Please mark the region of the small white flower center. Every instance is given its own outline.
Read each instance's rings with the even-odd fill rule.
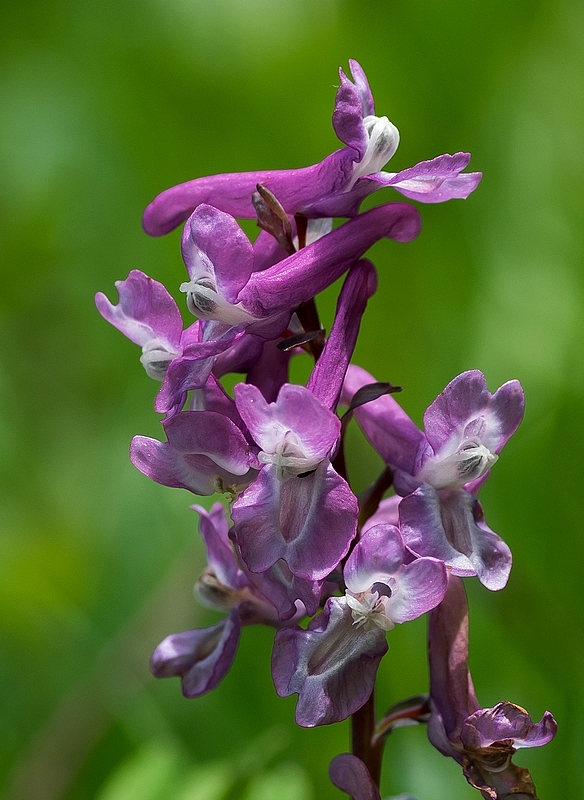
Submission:
[[[479,478],[498,460],[498,456],[489,450],[477,439],[468,439],[454,453],[440,460],[431,459],[426,462],[417,477],[424,482],[430,484],[436,489],[460,489],[466,484]]]
[[[274,453],[259,452],[258,458],[261,463],[270,463],[276,465],[276,475],[279,481],[285,481],[316,469],[320,461],[306,457],[299,437],[292,431],[288,430],[277,444]]]
[[[366,625],[370,627],[373,624],[385,631],[390,630],[395,626],[394,622],[386,615],[386,605],[389,597],[376,591],[368,591],[354,594],[347,590],[346,593],[346,601],[351,610],[353,621],[353,626],[360,628]]]
[[[155,380],[162,381],[164,378],[168,367],[171,362],[181,354],[169,349],[161,342],[157,338],[149,341],[143,346],[140,360],[145,369],[147,375]]]
[[[187,305],[192,314],[201,319],[220,321],[233,326],[242,323],[251,323],[257,318],[238,305],[233,305],[222,298],[218,293],[213,280],[206,276],[180,284],[180,291],[187,293]]]
[[[361,161],[353,165],[353,174],[346,191],[350,190],[359,178],[378,172],[392,157],[396,151],[399,143],[399,131],[385,116],[381,117],[370,115],[363,118],[363,125],[368,137],[367,149]]]

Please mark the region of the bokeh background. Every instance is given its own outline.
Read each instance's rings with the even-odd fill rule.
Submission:
[[[155,681],[146,667],[151,650],[167,633],[216,623],[218,616],[197,606],[190,590],[204,564],[189,494],[153,484],[132,467],[126,454],[132,434],[161,435],[151,404],[157,387],[140,368],[138,349],[98,316],[92,300],[99,289],[116,298],[113,283],[137,267],[176,291],[184,276],[176,233],[155,241],[141,232],[141,211],[157,192],[180,181],[215,172],[302,166],[316,162],[338,146],[330,124],[339,66],[356,57],[368,73],[378,107],[401,129],[402,142],[390,168],[395,171],[444,152],[472,151],[471,168],[485,172],[482,184],[469,200],[422,208],[423,232],[414,244],[379,243],[372,252],[382,284],[366,315],[356,359],[378,377],[404,386],[401,402],[418,423],[426,406],[453,376],[470,367],[484,370],[491,390],[510,378],[520,378],[527,394],[526,418],[481,494],[490,524],[512,547],[515,563],[507,589],[495,595],[470,581],[472,666],[478,696],[485,707],[505,698],[526,707],[536,719],[549,707],[561,726],[556,741],[539,751],[523,751],[516,761],[531,768],[542,799],[584,797],[581,762],[584,739],[583,410],[584,6],[581,0],[294,0],[99,0],[29,0],[2,3],[0,32],[0,310],[0,530],[0,771],[4,795],[11,800],[301,800],[342,797],[326,778],[329,759],[348,748],[347,724],[307,731],[293,724],[294,698],[276,699],[269,675],[270,630],[246,628],[234,669],[213,695],[185,701],[175,680]],[[383,795],[409,791],[421,800],[475,797],[455,765],[431,750],[422,727],[396,731],[386,752]],[[391,632],[391,649],[380,672],[379,707],[426,689],[425,622],[421,620]],[[350,464],[359,489],[376,475],[379,464],[354,432]],[[329,325],[335,292],[320,302]],[[399,199],[388,190],[373,201]]]

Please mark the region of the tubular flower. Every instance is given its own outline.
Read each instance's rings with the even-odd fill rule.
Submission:
[[[507,544],[485,524],[482,508],[476,496],[504,445],[517,428],[522,418],[524,405],[523,392],[518,381],[509,381],[492,394],[488,391],[483,374],[476,369],[460,375],[451,382],[424,413],[424,433],[419,430],[390,395],[386,395],[355,410],[355,415],[368,438],[388,465],[395,470],[394,486],[403,499],[399,506],[400,527],[408,548],[416,555],[433,556],[444,561],[456,576],[476,576],[488,589],[497,590],[505,587],[511,566],[511,554]],[[345,385],[345,400],[361,387],[374,379],[360,368],[350,368]]]
[[[182,252],[190,280],[182,284],[190,310],[201,317],[189,343],[169,365],[155,405],[156,410],[171,416],[183,407],[188,392],[202,386],[221,358],[229,360],[229,353],[236,353],[240,363],[231,361],[230,368],[241,369],[256,360],[265,340],[275,339],[285,331],[296,308],[326,288],[350,269],[375,242],[384,237],[406,242],[416,237],[421,226],[417,210],[404,203],[393,203],[370,210],[318,239],[295,253],[260,271],[255,271],[255,254],[259,255],[234,219],[229,215],[210,206],[200,205],[187,221],[182,238]]]
[[[390,525],[377,525],[367,531],[356,545],[348,559],[343,573],[346,590],[345,597],[332,597],[327,600],[323,612],[313,619],[306,630],[296,627],[281,630],[276,636],[272,659],[272,674],[277,693],[281,696],[299,693],[295,720],[302,726],[309,727],[343,720],[362,706],[371,694],[380,660],[387,651],[386,631],[398,624],[414,619],[438,604],[444,596],[447,584],[446,570],[442,562],[431,558],[418,559],[409,564],[403,563],[408,556],[398,529]]]
[[[491,708],[481,709],[476,698],[468,666],[468,610],[465,590],[460,578],[451,577],[445,599],[430,613],[429,636],[429,655],[432,711],[428,727],[428,735],[432,744],[445,755],[453,758],[459,763],[468,782],[490,800],[507,800],[518,796],[537,800],[535,788],[528,770],[515,766],[512,759],[517,749],[545,745],[555,737],[557,725],[551,713],[546,711],[539,723],[535,723],[524,709],[510,702],[502,702]]]
[[[236,217],[255,218],[255,211],[250,198],[260,183],[274,194],[288,214],[300,213],[308,217],[351,217],[357,215],[362,199],[378,189],[389,185],[408,198],[427,203],[443,202],[455,198],[465,198],[477,187],[482,173],[463,173],[470,160],[470,154],[442,155],[396,173],[383,172],[382,167],[392,158],[399,144],[399,132],[386,116],[376,116],[373,99],[365,73],[356,61],[349,60],[352,81],[339,69],[340,82],[332,118],[334,130],[344,147],[334,152],[318,164],[300,169],[262,171],[217,175],[198,178],[171,188],[159,194],[145,210],[143,224],[147,233],[157,236],[167,233],[186,220],[201,203],[208,203]]]

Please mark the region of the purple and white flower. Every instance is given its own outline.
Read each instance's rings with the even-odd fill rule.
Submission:
[[[497,590],[505,587],[511,566],[511,553],[504,541],[485,524],[482,507],[475,496],[506,442],[517,428],[523,416],[524,398],[519,381],[509,381],[492,394],[488,391],[483,374],[478,369],[462,373],[450,383],[424,413],[424,433],[416,427],[391,395],[386,395],[355,410],[355,416],[366,435],[388,465],[395,471],[394,486],[403,499],[399,506],[400,528],[409,549],[417,556],[432,556],[443,560],[456,576],[476,576],[488,589]],[[344,393],[346,402],[361,386],[374,381],[364,370],[353,367],[348,371]]]
[[[445,154],[396,173],[384,172],[381,168],[393,157],[399,142],[399,131],[386,117],[375,115],[374,102],[365,73],[356,61],[349,60],[353,82],[339,69],[340,82],[333,113],[333,128],[344,146],[313,166],[298,169],[261,171],[218,175],[199,178],[166,190],[156,197],[144,212],[143,226],[150,235],[165,234],[184,222],[201,203],[208,203],[236,217],[255,218],[255,211],[251,199],[258,183],[262,184],[274,195],[288,214],[301,213],[308,217],[350,217],[357,216],[362,199],[378,189],[389,185],[408,198],[427,203],[443,202],[455,198],[465,198],[477,187],[482,173],[463,173],[471,158],[468,153]]]
[[[390,525],[378,525],[368,530],[356,545],[348,559],[343,574],[346,587],[345,597],[329,597],[322,613],[311,621],[306,630],[296,627],[281,630],[276,636],[272,659],[272,674],[277,693],[283,697],[297,692],[296,722],[307,727],[341,721],[361,707],[371,694],[380,660],[387,651],[386,632],[398,624],[414,619],[437,605],[443,598],[447,585],[447,573],[443,563],[433,558],[421,558],[407,564],[408,555],[398,529]]]
[[[499,703],[491,708],[481,708],[475,694],[468,666],[468,608],[464,585],[460,579],[454,576],[450,578],[447,592],[442,603],[430,612],[429,643],[430,687],[432,710],[428,726],[428,735],[432,744],[441,752],[459,763],[468,782],[492,800],[502,800],[515,795],[536,800],[535,788],[528,771],[513,764],[512,758],[517,749],[545,745],[554,738],[558,725],[548,710],[537,724],[524,709],[510,702]]]

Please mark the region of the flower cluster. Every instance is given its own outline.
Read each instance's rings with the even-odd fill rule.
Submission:
[[[523,414],[523,394],[518,381],[510,381],[491,394],[477,369],[456,377],[427,409],[422,433],[393,398],[392,388],[350,363],[366,305],[378,285],[376,269],[363,255],[381,237],[407,243],[419,234],[421,218],[413,204],[392,201],[359,214],[361,200],[388,185],[407,198],[430,204],[467,196],[477,187],[481,173],[464,173],[469,154],[442,155],[397,173],[382,171],[398,147],[399,133],[387,117],[376,116],[367,78],[354,60],[350,78],[341,69],[332,126],[344,146],[310,168],[204,176],[164,191],[145,209],[144,228],[158,236],[185,222],[181,245],[187,279],[179,286],[195,319],[186,329],[178,306],[164,286],[136,269],[118,284],[118,304],[99,293],[95,300],[102,315],[142,349],[141,361],[149,377],[162,382],[153,407],[163,415],[164,441],[136,435],[129,451],[134,465],[153,481],[203,496],[224,493],[229,507],[216,502],[209,511],[194,505],[209,561],[195,588],[202,603],[226,615],[213,627],[170,635],[155,649],[150,666],[157,677],[180,676],[184,695],[194,698],[216,687],[231,667],[243,626],[262,623],[276,629],[272,657],[272,677],[279,696],[298,695],[296,722],[307,727],[340,721],[358,711],[371,698],[379,662],[388,650],[386,632],[443,605],[452,580],[475,575],[490,590],[502,589],[509,575],[512,554],[502,539],[487,526],[477,494]],[[455,741],[438,702],[431,718],[432,742],[448,755],[478,751],[511,724],[473,707]],[[377,485],[359,501],[348,483],[343,444],[346,427],[353,416],[387,466]],[[330,335],[321,329],[314,297],[344,275]],[[308,353],[315,362],[306,387],[289,383],[289,360]],[[257,218],[261,231],[252,244],[234,217]],[[331,773],[344,775],[367,768],[352,755]],[[220,380],[229,372],[244,375],[230,396]],[[332,217],[350,218],[334,228]]]

